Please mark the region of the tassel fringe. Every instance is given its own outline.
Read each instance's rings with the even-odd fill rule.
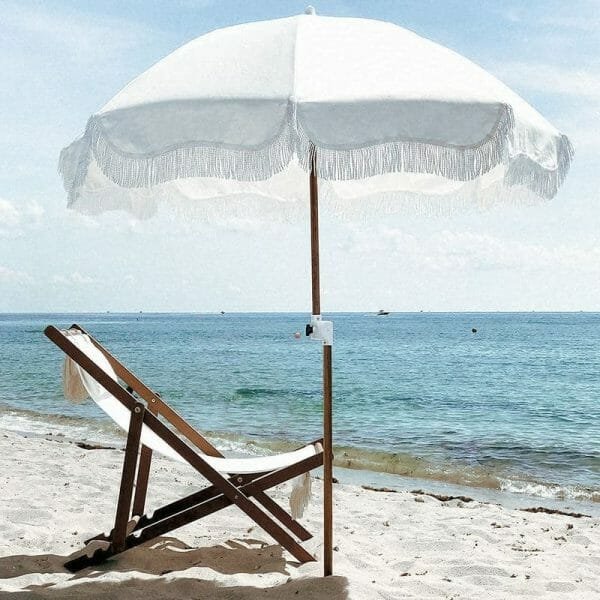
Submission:
[[[308,171],[315,152],[319,177],[325,180],[353,180],[388,173],[404,172],[433,174],[457,181],[472,181],[500,164],[507,164],[507,170],[504,182],[507,186],[524,186],[542,198],[550,199],[556,194],[568,171],[573,157],[573,147],[566,136],[561,136],[557,144],[555,169],[547,169],[522,154],[510,156],[510,145],[514,137],[515,123],[512,107],[505,105],[492,132],[480,143],[470,146],[446,146],[416,141],[397,141],[348,149],[320,147],[310,139],[296,115],[295,105],[290,102],[287,117],[275,138],[259,148],[239,149],[200,143],[174,148],[157,155],[143,155],[129,154],[118,149],[108,140],[97,117],[91,117],[83,136],[61,152],[59,167],[72,206],[86,180],[88,167],[93,159],[108,179],[124,188],[146,188],[177,179],[195,177],[213,177],[246,181],[263,181],[282,171],[296,156],[303,169]]]
[[[561,135],[557,144],[557,167],[553,170],[549,170],[530,160],[524,155],[518,155],[512,159],[505,178],[507,185],[514,186],[519,185],[524,186],[542,198],[553,198],[564,181],[568,173],[574,154],[574,149],[570,141],[565,135]]]
[[[312,494],[311,490],[312,486],[310,473],[307,472],[295,478],[293,482],[293,486],[290,495],[289,501],[291,516],[295,519],[301,518],[310,501]]]
[[[89,395],[83,384],[77,365],[70,357],[66,356],[63,363],[63,391],[65,399],[66,399],[74,403],[80,403],[86,400]]]
[[[493,131],[479,144],[464,147],[436,145],[417,141],[396,141],[345,150],[341,149],[316,148],[300,127],[298,156],[304,169],[309,170],[314,151],[316,151],[317,169],[320,178],[328,180],[344,180],[361,179],[387,173],[407,172],[432,174],[459,181],[470,181],[487,172],[504,160],[510,132],[514,129],[514,116],[511,108],[505,105],[499,116]]]

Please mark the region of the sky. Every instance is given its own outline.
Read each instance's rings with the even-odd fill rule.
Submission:
[[[289,0],[173,0],[166,2],[143,0],[61,1],[1,0],[0,5],[0,229],[0,312],[193,311],[310,311],[310,259],[308,221],[261,226],[251,222],[205,224],[166,214],[142,223],[122,214],[103,215],[94,219],[66,210],[66,197],[57,169],[59,151],[81,133],[88,118],[135,76],[184,43],[213,29],[244,22],[301,14],[308,3]],[[373,18],[394,22],[468,57],[508,84],[572,140],[577,154],[566,182],[554,200],[532,207],[502,207],[489,211],[442,217],[376,216],[356,222],[321,219],[322,311],[521,311],[599,311],[600,307],[600,0],[474,2],[467,0],[376,1],[313,1],[319,14]]]

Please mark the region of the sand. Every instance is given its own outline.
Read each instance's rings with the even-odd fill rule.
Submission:
[[[192,598],[237,599],[313,599],[317,600],[423,598],[471,599],[542,598],[579,599],[600,597],[600,519],[526,512],[492,503],[458,500],[443,501],[422,493],[374,491],[351,485],[335,484],[335,577],[322,579],[320,561],[301,566],[237,509],[230,508],[121,555],[100,566],[73,575],[62,568],[64,557],[78,550],[87,536],[111,529],[123,454],[120,449],[83,449],[63,437],[34,438],[0,430],[0,598],[80,598],[175,599]],[[150,508],[190,492],[201,483],[191,469],[158,457],[151,473],[149,502]],[[305,546],[319,556],[321,549],[320,481],[314,482],[314,498],[302,522],[316,535]],[[287,504],[287,487],[275,490],[273,497]]]

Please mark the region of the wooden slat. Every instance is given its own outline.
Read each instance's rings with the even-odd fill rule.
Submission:
[[[145,406],[138,402],[131,414],[124,459],[120,490],[117,505],[115,523],[111,542],[115,552],[119,552],[125,549],[125,539],[127,535],[127,525],[130,519],[130,512],[140,441]]]
[[[132,510],[132,516],[142,516],[145,511],[145,506],[152,456],[152,449],[146,446],[142,446],[139,463],[135,487],[135,492]]]
[[[144,514],[152,456],[152,449],[144,445],[141,450],[135,487],[135,492],[132,510],[132,517],[136,516],[140,517]],[[150,404],[147,409],[154,413],[155,409],[154,405]]]

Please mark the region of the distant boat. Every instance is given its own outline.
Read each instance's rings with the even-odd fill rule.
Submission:
[[[386,311],[382,309],[381,309],[376,313],[378,317],[379,316],[383,316],[391,314],[388,312],[390,311]]]

